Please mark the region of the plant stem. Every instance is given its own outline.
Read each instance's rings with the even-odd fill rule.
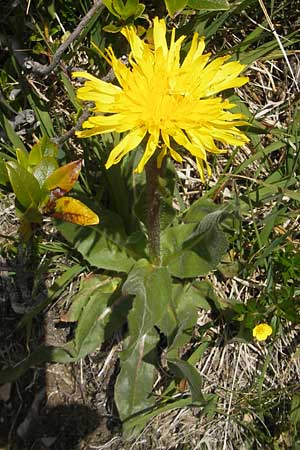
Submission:
[[[155,157],[152,157],[145,166],[146,176],[147,200],[147,225],[148,229],[149,249],[149,254],[151,262],[159,266],[161,261],[160,248],[160,194],[158,188],[158,180],[160,173],[160,169],[157,168],[157,162]]]

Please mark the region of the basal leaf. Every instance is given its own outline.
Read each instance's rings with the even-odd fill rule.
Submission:
[[[84,279],[81,285],[79,292],[72,298],[72,302],[70,307],[67,313],[63,317],[63,321],[70,322],[74,322],[78,321],[84,307],[85,307],[93,293],[99,288],[110,281],[111,281],[111,278],[104,275],[92,275]]]
[[[219,225],[226,215],[225,211],[219,210],[208,214],[198,225],[192,224],[181,224],[167,229],[162,235],[162,244],[163,264],[167,265],[172,275],[179,278],[192,278],[197,276],[204,275],[216,267],[227,250],[228,244],[224,232],[221,230]]]
[[[38,182],[34,176],[16,162],[10,161],[6,163],[9,180],[11,184],[17,199],[22,206],[26,208],[30,206],[37,206],[41,199],[41,190]]]
[[[83,161],[84,160],[80,159],[69,163],[55,170],[46,180],[45,185],[48,190],[53,190],[59,188],[66,193],[72,189],[78,178],[80,173]]]
[[[115,398],[119,413],[122,420],[142,411],[153,404],[154,400],[151,396],[152,386],[154,374],[155,350],[159,337],[154,327],[161,319],[168,304],[171,300],[171,279],[168,270],[164,267],[155,267],[145,260],[139,260],[130,272],[122,290],[123,294],[135,296],[128,318],[129,335],[126,346],[121,355],[121,369],[115,388]]]
[[[75,354],[76,360],[84,357],[89,353],[96,350],[103,342],[105,334],[105,328],[111,313],[111,308],[107,305],[117,287],[120,280],[114,279],[104,283],[98,284],[90,293],[89,297],[86,297],[86,301],[82,308],[81,313],[78,319],[78,324],[76,329],[74,341]]]
[[[127,342],[131,340],[126,341],[124,350],[120,356],[121,364],[121,370],[118,376],[115,386],[115,400],[121,420],[126,420],[135,414],[143,412],[148,408],[154,405],[156,399],[151,395],[155,372],[155,367],[151,364],[145,361],[144,356],[154,351],[160,338],[154,328],[136,341],[134,347]]]
[[[128,319],[131,339],[133,345],[136,340],[152,329],[153,326],[158,324],[164,314],[166,308],[172,300],[172,287],[170,275],[166,267],[155,267],[146,260],[139,260],[135,265],[129,274],[127,279],[123,286],[122,291],[124,295],[134,295],[135,299]]]
[[[99,223],[99,219],[98,215],[80,201],[71,197],[62,197],[55,200],[55,204],[54,208],[52,212],[50,210],[50,215],[55,218],[59,219],[76,224],[83,225],[81,226],[95,225]]]
[[[123,235],[123,231],[121,226],[118,222],[117,218],[111,222],[105,223],[101,216],[101,222],[96,226],[89,228],[84,228],[68,223],[59,224],[57,227],[70,244],[79,251],[86,260],[92,265],[96,267],[119,272],[129,272],[135,261],[128,252],[125,245],[127,237]]]
[[[187,361],[173,359],[168,361],[169,367],[175,374],[178,378],[182,378],[187,380],[191,389],[192,397],[193,402],[200,401],[204,401],[201,389],[202,385],[202,379],[200,374],[195,367],[188,363]]]
[[[201,309],[210,310],[210,306],[206,298],[205,293],[201,288],[201,282],[195,282],[184,285],[184,286],[180,283],[173,285],[173,292],[172,307],[167,308],[161,320],[158,325],[160,329],[166,335],[168,342],[168,349],[167,354],[168,358],[175,359],[179,357],[182,348],[192,337],[194,328],[197,322],[198,316],[198,311]]]

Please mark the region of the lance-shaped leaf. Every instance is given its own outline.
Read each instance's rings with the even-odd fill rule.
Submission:
[[[220,222],[229,214],[223,210],[219,210],[208,214],[198,225],[190,223],[188,224],[181,224],[177,226],[169,228],[162,234],[162,244],[163,264],[167,265],[172,275],[181,278],[191,278],[206,274],[217,266],[227,249],[228,245],[226,237],[224,233],[220,228]]]
[[[38,182],[34,176],[16,162],[12,161],[8,161],[6,165],[8,176],[14,192],[18,201],[23,207],[27,208],[31,206],[37,206],[41,199],[41,190]]]
[[[79,292],[78,297],[76,297],[72,306],[72,315],[74,319],[75,309],[78,322],[75,334],[74,343],[75,353],[72,355],[77,359],[83,358],[89,353],[96,350],[103,343],[105,332],[105,328],[108,322],[112,311],[108,304],[121,279],[111,279],[100,276],[88,282],[83,291]]]
[[[55,170],[47,179],[45,183],[45,186],[49,191],[59,188],[66,193],[70,191],[73,187],[77,180],[79,176],[83,161],[84,160],[80,159],[69,163]]]
[[[145,361],[145,356],[154,352],[160,337],[154,328],[146,333],[139,339],[135,342],[135,346],[129,346],[130,336],[125,342],[125,348],[120,356],[121,364],[121,370],[117,378],[115,386],[115,400],[118,410],[120,418],[124,421],[136,414],[143,412],[154,405],[155,401],[151,394],[155,376],[155,366]]]
[[[62,197],[54,200],[54,210],[50,214],[52,217],[83,226],[91,225],[95,225],[99,223],[99,219],[98,215],[80,201],[71,197]]]
[[[158,335],[154,328],[160,321],[168,304],[171,300],[171,296],[172,288],[170,275],[166,267],[158,267],[152,266],[147,260],[139,260],[133,268],[124,284],[122,291],[124,295],[135,295],[132,308],[128,316],[129,335],[126,346],[121,355],[121,370],[116,383],[115,390],[115,399],[121,419],[123,420],[151,406],[154,402],[151,393],[154,374],[154,367],[150,364],[155,362],[155,349],[158,339]]]

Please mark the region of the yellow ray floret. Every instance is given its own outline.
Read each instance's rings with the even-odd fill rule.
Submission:
[[[106,82],[86,72],[74,72],[72,76],[86,79],[83,86],[78,89],[77,97],[81,100],[94,102],[93,115],[83,123],[83,130],[76,133],[80,137],[87,137],[110,132],[127,133],[110,154],[106,164],[107,169],[120,162],[122,158],[145,140],[144,153],[135,170],[140,173],[154,153],[159,167],[162,163],[163,158],[169,155],[178,162],[182,162],[181,150],[185,150],[195,157],[201,178],[204,182],[205,176],[204,168],[210,175],[210,168],[207,161],[207,153],[223,153],[217,145],[242,145],[249,141],[246,135],[236,127],[247,125],[242,114],[232,113],[229,110],[236,106],[217,96],[223,90],[241,86],[248,81],[247,77],[239,76],[245,67],[238,62],[228,62],[229,56],[221,57],[209,62],[210,54],[203,54],[205,46],[204,40],[195,33],[188,52],[184,60],[180,63],[180,51],[184,35],[175,41],[175,29],[172,30],[169,47],[166,38],[166,22],[155,17],[153,24],[153,44],[146,43],[138,37],[133,27],[126,27],[121,31],[130,44],[129,66],[124,65],[115,55],[111,47],[106,50],[105,59],[111,64],[119,85]]]

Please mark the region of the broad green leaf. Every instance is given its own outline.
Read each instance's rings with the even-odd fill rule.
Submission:
[[[49,211],[50,216],[62,220],[83,226],[95,225],[99,223],[99,218],[97,214],[80,201],[71,197],[62,197],[54,200],[54,204],[53,209]],[[47,204],[45,208],[47,211]],[[50,205],[52,202],[50,199]]]
[[[99,225],[88,228],[83,228],[69,223],[59,224],[58,229],[69,243],[80,252],[85,259],[93,266],[117,272],[129,272],[135,261],[128,253],[125,246],[126,239],[121,235],[118,236],[118,220],[115,218],[115,222],[111,224],[111,228],[106,229],[104,219]]]
[[[121,420],[126,420],[136,414],[144,411],[151,407],[155,404],[155,398],[151,395],[155,374],[155,367],[151,364],[145,361],[145,355],[152,353],[155,349],[159,340],[158,333],[153,329],[137,340],[134,347],[130,346],[130,350],[127,346],[129,341],[126,341],[124,351],[120,354],[121,370],[117,378],[115,386],[115,400]]]
[[[168,12],[171,15],[169,16],[174,16],[175,13],[181,10],[187,5],[188,1],[189,0],[165,0],[165,2]]]
[[[93,293],[99,288],[111,281],[111,278],[104,275],[93,275],[85,278],[83,281],[79,291],[72,299],[71,305],[67,313],[63,317],[63,321],[70,322],[75,322],[79,320],[81,314],[84,307],[85,307]]]
[[[103,343],[105,332],[105,328],[109,320],[111,309],[108,304],[114,292],[118,285],[118,280],[112,280],[98,285],[91,293],[89,298],[86,298],[86,302],[83,306],[82,311],[78,320],[78,324],[76,329],[74,341],[75,354],[76,360],[84,357],[89,353],[96,350]]]
[[[170,275],[166,267],[155,267],[146,260],[139,260],[131,270],[126,281],[123,286],[122,291],[124,295],[134,295],[135,299],[128,319],[129,323],[130,337],[130,342],[134,345],[135,341],[153,328],[154,325],[157,325],[163,316],[167,306],[172,300],[172,288]]]
[[[58,154],[58,146],[50,140],[47,136],[43,136],[37,143],[33,145],[29,154],[28,161],[29,165],[34,166],[35,166],[41,162],[43,158],[47,157],[52,158],[57,158]]]
[[[46,179],[58,168],[58,164],[56,159],[53,157],[45,157],[33,168],[32,172],[35,177],[38,181],[40,186],[42,187]]]
[[[41,199],[41,190],[38,182],[34,176],[16,162],[8,161],[6,165],[7,170],[10,182],[17,199],[21,205],[27,208],[31,206],[37,206]]]
[[[5,185],[9,182],[9,179],[7,170],[6,165],[4,161],[0,159],[0,184]]]
[[[16,150],[16,154],[17,160],[20,166],[21,166],[25,169],[27,169],[28,165],[28,153],[26,149],[22,148],[17,148]]]
[[[207,198],[200,197],[200,198],[193,202],[193,203],[188,209],[185,215],[184,216],[184,222],[187,223],[199,222],[208,214],[217,210],[219,206],[215,204],[211,199]]]
[[[200,401],[204,400],[201,389],[202,385],[202,379],[200,374],[195,367],[188,363],[187,361],[172,359],[173,360],[168,360],[168,364],[170,368],[175,374],[178,378],[182,378],[187,380],[189,384],[191,390],[192,396],[192,402]]]
[[[159,337],[154,327],[161,319],[168,304],[171,300],[171,279],[168,270],[164,267],[155,267],[145,260],[139,260],[130,272],[122,290],[123,295],[135,295],[131,311],[128,316],[129,335],[125,348],[121,354],[121,369],[115,388],[115,398],[119,413],[122,420],[126,419],[134,414],[142,411],[154,404],[154,400],[151,396],[152,386],[154,376],[155,350]]]
[[[190,278],[206,274],[217,266],[227,249],[228,245],[224,232],[220,228],[220,223],[227,214],[224,210],[217,210],[217,211],[207,214],[203,220],[197,225],[191,224],[182,224],[167,229],[162,235],[162,244],[163,264],[167,265],[172,275],[181,278]]]
[[[139,0],[127,0],[122,12],[122,16],[125,20],[131,17],[134,17],[136,13],[139,4]]]
[[[47,179],[45,183],[45,187],[49,190],[53,190],[57,188],[61,189],[63,192],[67,193],[72,189],[78,178],[80,173],[83,161],[84,160],[80,159],[69,163],[55,170]]]
[[[161,320],[158,325],[160,329],[164,333],[168,340],[168,358],[178,358],[182,347],[188,342],[189,342],[193,334],[193,330],[198,318],[198,310],[201,309],[210,310],[210,306],[206,298],[204,290],[202,289],[201,282],[192,282],[194,283],[189,283],[184,286],[179,283],[173,286],[173,294],[172,305],[167,308]]]
[[[194,9],[203,10],[217,10],[215,11],[228,10],[230,7],[229,2],[226,0],[188,0],[187,5],[188,3],[188,6]]]

